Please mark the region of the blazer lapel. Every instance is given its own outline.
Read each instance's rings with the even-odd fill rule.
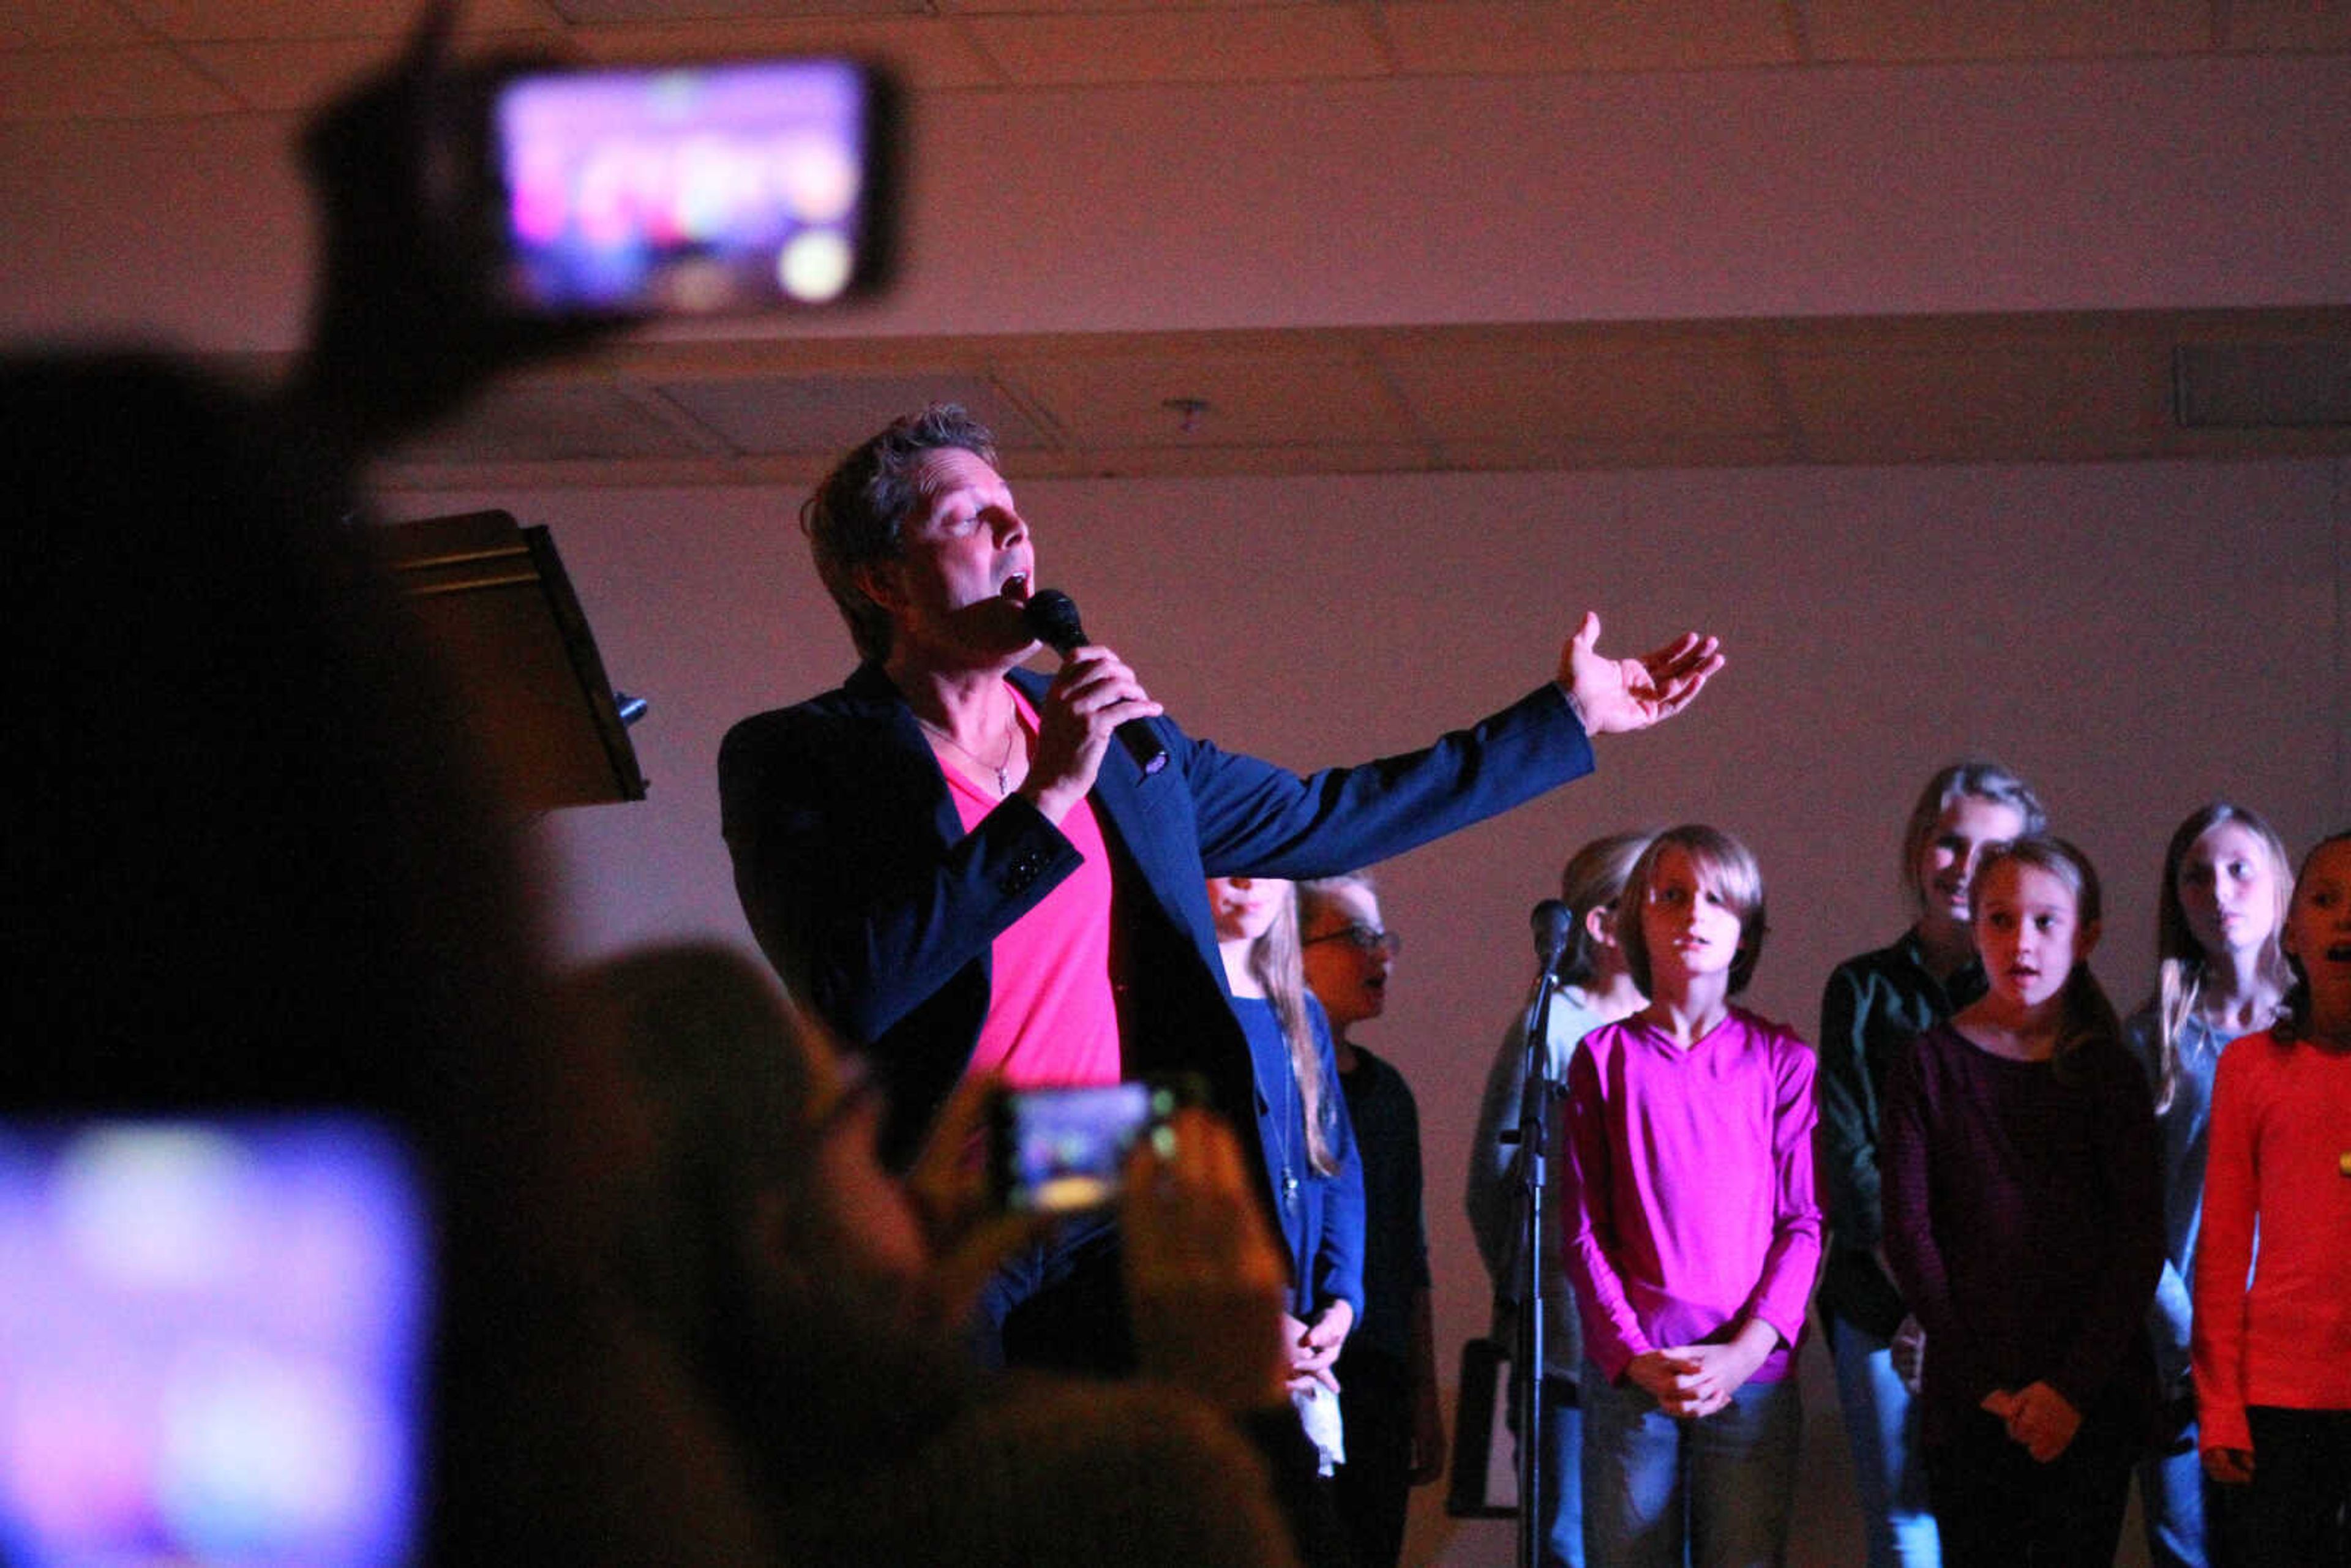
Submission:
[[[938,842],[944,846],[961,839],[965,831],[942,770],[908,704],[878,664],[861,664],[841,688],[873,727],[874,740],[888,775],[901,779],[910,800],[925,802]]]

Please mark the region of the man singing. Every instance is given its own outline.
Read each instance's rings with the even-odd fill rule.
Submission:
[[[1316,877],[1384,859],[1515,806],[1592,769],[1588,736],[1645,727],[1683,708],[1723,663],[1714,639],[1688,634],[1637,661],[1601,657],[1591,614],[1563,648],[1556,677],[1502,712],[1408,756],[1301,777],[1186,736],[1110,648],[1079,645],[1052,679],[1019,667],[1040,648],[1022,612],[1039,581],[1034,538],[997,465],[992,436],[957,407],[943,404],[897,422],[846,455],[801,508],[814,559],[864,662],[841,688],[734,726],[719,754],[724,829],[751,929],[795,996],[866,1051],[890,1095],[881,1152],[893,1166],[907,1164],[952,1088],[968,1073],[995,1072],[1014,1087],[1106,1082],[1177,1068],[1201,1073],[1236,1126],[1257,1123],[1250,1054],[1230,1007],[1204,884],[1208,876]],[[1096,1275],[1111,1243],[1100,1227],[1078,1226],[1009,1268],[984,1306],[992,1323],[1045,1287]],[[1169,761],[1148,774],[1113,734],[1126,722],[1148,726]],[[1115,1347],[1062,1343],[1040,1359],[1114,1362]],[[1064,1342],[1097,1317],[1090,1307],[1038,1332]]]

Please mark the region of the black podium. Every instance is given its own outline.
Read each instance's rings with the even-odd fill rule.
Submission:
[[[465,709],[465,717],[507,799],[526,810],[640,800],[647,793],[627,728],[643,704],[631,701],[627,714],[608,679],[587,622],[546,528],[522,528],[508,512],[489,510],[384,526],[384,548],[403,596],[450,674]]]

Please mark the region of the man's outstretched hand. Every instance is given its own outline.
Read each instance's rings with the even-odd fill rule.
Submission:
[[[1595,649],[1601,623],[1596,612],[1589,611],[1562,651],[1557,679],[1589,734],[1619,733],[1650,727],[1681,710],[1725,664],[1718,639],[1690,632],[1640,658],[1611,659]]]

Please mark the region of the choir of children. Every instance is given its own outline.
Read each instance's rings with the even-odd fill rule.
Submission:
[[[1581,1324],[1582,1560],[1591,1564],[1734,1565],[1783,1561],[1801,1421],[1792,1374],[1815,1277],[1863,1506],[1858,1541],[1871,1564],[2111,1563],[2137,1474],[2150,1559],[2161,1568],[2342,1568],[2351,1554],[2351,832],[2326,838],[2294,873],[2281,837],[2254,811],[2216,800],[2184,820],[2161,862],[2155,993],[2125,1024],[2089,967],[2103,932],[2099,877],[2021,779],[1990,763],[1938,771],[1912,811],[1901,871],[1919,914],[1902,939],[1839,966],[1825,989],[1819,1048],[1730,1002],[1752,973],[1765,934],[1762,873],[1746,846],[1717,829],[1689,824],[1646,839],[1598,925],[1639,996],[1552,1053],[1562,1101],[1556,1233]]]

